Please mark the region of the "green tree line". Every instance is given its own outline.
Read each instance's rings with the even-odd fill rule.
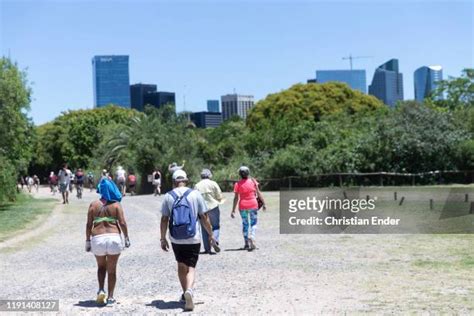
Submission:
[[[0,181],[15,181],[16,176],[28,167],[30,173],[46,176],[51,171],[57,171],[62,162],[68,162],[73,169],[81,168],[99,173],[102,168],[110,170],[119,165],[136,172],[144,185],[148,174],[156,167],[165,174],[169,163],[186,161],[185,169],[193,179],[197,179],[202,167],[210,168],[217,180],[237,178],[237,170],[240,165],[249,165],[255,176],[263,178],[279,178],[289,176],[304,176],[318,173],[383,171],[404,172],[419,172],[437,170],[474,170],[474,70],[466,69],[460,76],[440,82],[436,91],[422,103],[411,101],[400,102],[395,108],[389,108],[373,96],[366,95],[340,83],[310,84],[297,84],[283,91],[271,94],[256,104],[245,121],[236,117],[213,129],[196,129],[185,114],[176,114],[173,107],[158,109],[147,107],[144,113],[113,106],[90,110],[67,111],[49,123],[34,127],[26,115],[30,94],[24,73],[17,70],[16,66],[4,60],[1,77],[12,76],[8,84],[2,81],[1,93],[2,107],[9,102],[8,111],[15,111],[16,120],[6,120],[3,111],[1,117],[7,125],[1,124],[2,134],[12,135],[10,139],[2,138],[0,145],[0,163],[8,167],[1,174]],[[18,91],[15,98],[8,98],[8,91]],[[436,98],[442,93],[443,99]]]

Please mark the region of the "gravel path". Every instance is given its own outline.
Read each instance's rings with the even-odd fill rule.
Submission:
[[[197,270],[196,299],[198,303],[194,312],[209,314],[274,314],[416,312],[474,313],[474,256],[466,258],[465,252],[474,250],[474,237],[470,235],[279,235],[278,192],[266,192],[269,211],[260,215],[257,236],[259,249],[252,253],[236,250],[243,246],[240,220],[229,218],[232,195],[226,194],[227,202],[221,209],[221,243],[223,250],[219,255],[200,255]],[[159,244],[159,210],[162,198],[150,196],[124,197],[123,204],[129,227],[132,246],[123,253],[119,262],[116,295],[119,304],[111,307],[98,308],[93,301],[97,290],[95,261],[92,254],[84,252],[86,208],[97,195],[86,191],[83,201],[72,197],[70,205],[62,206],[59,202],[52,219],[25,238],[18,237],[0,246],[0,299],[60,299],[60,314],[95,313],[153,314],[182,312],[182,307],[177,301],[180,291],[173,254],[161,251]],[[37,195],[41,197],[50,196],[45,187]]]

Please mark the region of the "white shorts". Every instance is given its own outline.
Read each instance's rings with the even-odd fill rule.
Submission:
[[[154,180],[156,179],[154,179],[152,183],[153,185],[157,186],[161,186],[161,180],[159,179]]]
[[[124,247],[123,246],[121,235],[117,233],[111,233],[107,234],[103,234],[91,237],[91,250],[94,255],[99,256],[112,255],[116,255],[120,254]]]

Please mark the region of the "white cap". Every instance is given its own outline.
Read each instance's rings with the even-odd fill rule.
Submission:
[[[187,175],[185,171],[181,170],[177,170],[173,173],[172,177],[173,181],[187,181]]]

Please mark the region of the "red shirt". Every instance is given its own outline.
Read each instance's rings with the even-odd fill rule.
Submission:
[[[250,179],[243,179],[237,182],[234,186],[234,192],[239,194],[239,210],[253,210],[258,209],[258,203],[256,197],[256,187],[258,183],[256,180],[248,178]]]

